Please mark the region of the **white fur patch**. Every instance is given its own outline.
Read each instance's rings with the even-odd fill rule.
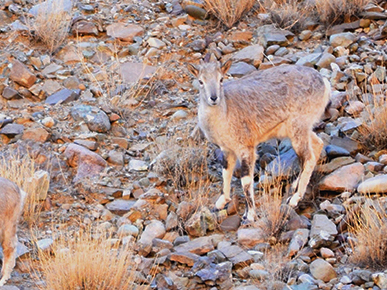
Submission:
[[[230,198],[226,199],[225,195],[223,193],[218,199],[215,205],[216,209],[223,209],[226,205],[231,199]]]
[[[251,184],[252,180],[250,176],[245,176],[242,178],[241,179],[242,186],[244,186],[248,184]]]
[[[297,206],[300,199],[300,197],[299,193],[295,193],[291,198],[289,202],[289,204],[291,207],[295,207]]]
[[[254,222],[255,220],[255,214],[254,210],[250,209],[247,213],[246,219],[250,222]]]

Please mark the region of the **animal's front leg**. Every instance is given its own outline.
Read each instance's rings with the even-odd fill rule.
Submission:
[[[13,229],[7,229],[7,231],[4,235],[4,239],[2,244],[3,252],[3,263],[2,267],[1,274],[0,286],[3,286],[7,280],[11,277],[11,273],[15,265],[17,238],[15,233],[16,229],[16,225]]]
[[[254,194],[254,179],[255,157],[255,152],[254,148],[250,148],[242,154],[241,159],[241,181],[244,193],[246,200],[246,206],[245,211],[242,222],[243,224],[247,224],[254,221],[256,216]]]
[[[222,149],[223,153],[223,160],[222,164],[223,188],[222,193],[218,199],[215,205],[215,209],[217,210],[221,210],[225,208],[226,204],[231,201],[230,195],[231,185],[231,181],[233,173],[234,168],[236,163],[236,156],[233,152]]]

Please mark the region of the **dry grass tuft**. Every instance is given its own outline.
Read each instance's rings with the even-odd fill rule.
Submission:
[[[64,0],[52,0],[47,2],[41,1],[39,2],[41,6],[37,10],[36,14],[35,19],[30,19],[27,21],[27,25],[29,28],[31,36],[35,37],[45,45],[50,52],[50,53],[54,53],[62,44],[65,40],[68,34],[71,21],[71,17],[70,13],[67,8]]]
[[[293,30],[294,31],[299,31],[303,29],[303,26],[309,15],[310,11],[311,10],[305,9],[305,3],[295,0],[279,0],[272,2],[270,0],[270,6],[266,3],[266,9],[270,16],[271,22],[277,24],[280,28]]]
[[[40,287],[40,289],[61,290],[86,289],[107,290],[130,289],[134,289],[135,271],[135,264],[133,260],[132,247],[134,246],[129,243],[123,246],[119,247],[110,239],[110,236],[105,233],[92,234],[89,230],[77,232],[72,238],[67,234],[63,233],[54,244],[52,251],[53,255],[43,251],[38,252],[38,259],[40,263],[40,270],[43,274],[45,285]],[[39,276],[36,270],[35,275]]]
[[[34,159],[33,159],[27,154],[23,155],[15,152],[10,152],[12,153],[5,154],[0,157],[0,176],[8,179],[12,181],[16,184],[27,193],[27,195],[24,206],[23,215],[24,220],[30,225],[32,225],[38,219],[40,211],[38,196],[40,192],[39,187],[40,185],[34,182],[30,182],[33,178],[36,172]]]
[[[244,14],[250,11],[256,2],[256,0],[205,0],[205,6],[207,10],[216,17],[224,24],[229,28],[230,28],[238,21],[242,18]]]
[[[288,213],[282,205],[282,199],[284,186],[282,182],[281,178],[274,178],[267,182],[261,183],[262,191],[259,198],[257,202],[257,214],[259,218],[258,225],[260,227],[264,230],[268,237],[277,237],[287,221]]]
[[[287,245],[278,244],[273,246],[264,253],[264,258],[261,263],[265,270],[269,273],[269,277],[263,280],[253,279],[253,283],[259,287],[259,289],[267,290],[272,289],[282,289],[285,285],[278,283],[280,282],[287,283],[290,278],[296,275],[296,270],[291,268],[286,264],[291,260],[286,256],[287,250]]]
[[[363,11],[365,6],[373,2],[372,0],[315,0],[315,9],[319,18],[321,22],[327,25],[337,24],[335,23],[349,22],[351,16],[356,16]]]
[[[367,104],[365,111],[368,120],[360,127],[358,131],[360,134],[360,141],[365,149],[369,150],[378,150],[387,149],[387,100],[384,98],[377,99],[379,98],[374,97],[373,104]]]
[[[361,206],[359,211],[353,213],[354,218],[350,222],[354,225],[349,228],[349,231],[355,239],[349,241],[352,251],[351,261],[356,264],[362,267],[368,267],[376,269],[385,269],[387,262],[387,216],[385,203],[383,203],[379,200],[375,200],[367,199],[364,205]]]

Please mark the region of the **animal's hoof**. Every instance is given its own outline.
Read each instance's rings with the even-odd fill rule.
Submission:
[[[286,202],[286,205],[287,203],[290,207],[295,208],[298,206],[298,198],[295,198],[295,196],[291,196],[293,197],[289,197]]]
[[[221,211],[223,210],[227,210],[229,205],[229,201],[228,204],[227,202],[223,208],[218,208],[215,206],[211,211],[212,213],[216,213]]]
[[[241,222],[241,226],[244,227],[248,227],[252,226],[253,222],[249,220],[245,217],[243,217]]]

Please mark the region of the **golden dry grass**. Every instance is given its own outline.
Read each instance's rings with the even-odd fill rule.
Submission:
[[[94,234],[89,230],[77,232],[71,237],[63,232],[55,242],[51,253],[40,251],[38,252],[39,270],[43,275],[43,286],[38,287],[43,290],[65,290],[84,289],[107,290],[134,289],[135,269],[135,265],[133,258],[132,249],[133,245],[129,243],[123,246],[118,246],[110,239],[110,235],[103,233]],[[34,270],[36,276],[40,275],[37,270]]]
[[[156,157],[152,169],[160,175],[166,178],[177,193],[175,197],[179,201],[185,201],[194,203],[196,210],[203,206],[208,206],[212,181],[208,171],[208,166],[207,159],[209,150],[206,142],[198,144],[188,136],[188,132],[180,132],[165,139],[165,142],[157,144],[154,155]]]
[[[269,275],[266,279],[260,280],[256,279],[252,279],[253,284],[257,285],[260,289],[265,290],[278,289],[282,289],[284,285],[280,288],[278,288],[278,282],[282,282],[287,283],[290,277],[294,276],[294,272],[295,270],[285,266],[291,260],[286,256],[287,250],[287,245],[280,244],[276,244],[269,249],[264,252],[264,258],[261,263],[263,269],[269,273]]]
[[[259,194],[259,198],[257,201],[257,214],[259,218],[257,224],[257,226],[261,227],[266,233],[268,238],[273,237],[277,237],[285,224],[287,222],[288,214],[284,207],[281,207],[283,198],[283,184],[281,178],[275,178],[263,184],[261,182],[262,190]]]
[[[267,10],[269,12],[270,16],[272,22],[277,24],[280,28],[298,31],[302,29],[308,16],[310,12],[308,9],[305,9],[305,3],[300,3],[300,1],[294,0],[288,0],[286,1],[277,1],[270,6]],[[278,3],[279,2],[284,2],[282,3]]]
[[[43,5],[37,12],[35,19],[30,19],[27,21],[27,25],[29,28],[31,36],[35,37],[40,41],[46,46],[50,53],[54,53],[62,44],[68,36],[71,20],[71,16],[69,12],[65,8],[64,0],[52,0],[49,5]],[[44,3],[44,1],[39,1],[40,4]]]
[[[257,1],[255,0],[205,0],[205,6],[207,10],[217,18],[225,25],[230,28],[243,17],[245,13],[249,12]]]
[[[387,217],[385,204],[379,200],[375,200],[367,199],[364,205],[360,206],[360,210],[354,212],[352,216],[355,217],[350,221],[352,225],[349,230],[354,239],[349,241],[352,250],[352,254],[350,257],[351,262],[363,267],[378,269],[384,269],[387,264]]]
[[[33,159],[27,154],[22,155],[22,154],[15,152],[10,152],[12,153],[4,154],[0,159],[0,176],[8,179],[12,181],[16,184],[27,193],[27,195],[24,206],[23,215],[24,220],[31,226],[37,220],[39,216],[40,210],[38,195],[40,191],[40,185],[35,182],[30,182],[32,181],[36,171],[34,159]]]
[[[365,6],[373,2],[372,0],[315,0],[315,9],[319,18],[322,23],[329,25],[337,23],[348,22],[351,16],[356,16],[363,11]]]
[[[380,98],[377,96],[375,96],[372,104],[367,104],[365,109],[365,113],[367,117],[367,121],[360,127],[358,131],[360,134],[360,141],[364,147],[368,150],[378,150],[387,149],[387,100],[384,98]]]

